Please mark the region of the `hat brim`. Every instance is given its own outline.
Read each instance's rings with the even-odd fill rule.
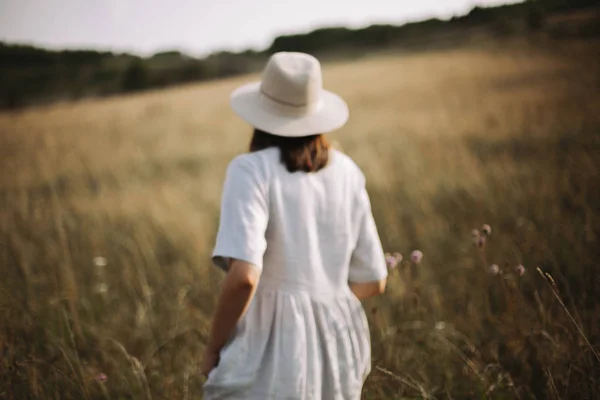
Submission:
[[[231,96],[231,106],[235,113],[252,126],[265,132],[279,136],[292,137],[299,137],[330,132],[340,128],[347,122],[349,115],[348,107],[345,101],[337,95],[324,89],[321,94],[321,106],[316,110],[306,115],[294,116],[280,114],[266,108],[261,98],[263,96],[260,91],[260,82],[254,82],[243,86],[235,90]]]

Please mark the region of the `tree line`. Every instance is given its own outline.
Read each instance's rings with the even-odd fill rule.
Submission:
[[[400,25],[374,25],[360,29],[350,29],[342,27],[322,28],[308,33],[282,36],[275,38],[269,47],[261,51],[219,52],[200,59],[189,56],[178,51],[166,51],[144,58],[135,55],[86,50],[51,51],[30,46],[0,43],[0,108],[15,108],[61,100],[75,100],[86,97],[111,95],[163,87],[190,82],[220,78],[257,71],[262,67],[269,55],[279,51],[303,51],[322,57],[345,57],[381,49],[401,49],[416,50],[442,46],[452,46],[464,42],[470,31],[474,29],[483,30],[491,35],[515,35],[544,29],[545,16],[550,13],[559,13],[576,8],[595,6],[596,0],[536,0],[517,4],[486,8],[474,7],[468,14],[447,20],[432,19]],[[597,20],[584,33],[598,35]]]

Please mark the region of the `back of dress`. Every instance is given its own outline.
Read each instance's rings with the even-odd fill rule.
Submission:
[[[337,150],[331,150],[329,164],[323,169],[314,173],[295,172],[290,174],[280,160],[278,148],[272,148],[240,156],[233,160],[229,167],[223,195],[221,222],[214,255],[218,265],[225,266],[220,254],[235,254],[237,258],[251,263],[262,269],[261,281],[294,286],[312,291],[331,293],[346,288],[349,280],[356,282],[375,281],[386,277],[385,261],[379,238],[372,216],[369,199],[365,187],[365,176],[351,159]]]
[[[262,271],[258,287],[246,313],[237,324],[234,336],[221,353],[219,364],[210,374],[205,385],[205,398],[210,399],[236,399],[359,400],[364,380],[370,371],[370,339],[367,321],[360,302],[350,291],[348,282],[368,282],[383,279],[387,273],[383,253],[371,212],[363,175],[348,157],[337,151],[331,151],[328,166],[316,173],[288,172],[279,159],[279,150],[272,148],[236,157],[230,164],[223,192],[220,226],[213,258],[217,265],[226,269],[227,259],[233,258],[249,262]]]

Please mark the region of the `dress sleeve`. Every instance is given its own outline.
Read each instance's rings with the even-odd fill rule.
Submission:
[[[357,200],[358,208],[357,213],[359,214],[358,221],[358,228],[357,241],[350,260],[349,277],[349,282],[361,283],[381,280],[387,277],[387,268],[384,253],[372,213],[370,201],[366,188],[362,185]]]
[[[216,242],[212,257],[213,264],[227,271],[229,259],[236,259],[248,262],[262,270],[263,256],[267,246],[265,235],[268,219],[268,208],[266,188],[265,182],[260,178],[258,170],[246,159],[242,157],[238,157],[231,162],[228,167],[222,194],[220,219]]]

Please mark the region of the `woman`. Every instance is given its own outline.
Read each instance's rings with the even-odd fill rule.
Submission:
[[[250,153],[238,156],[229,165],[223,191],[220,224],[213,256],[213,262],[227,272],[219,298],[203,364],[203,373],[208,377],[204,387],[205,399],[286,399],[311,400],[359,399],[364,381],[370,371],[370,340],[367,322],[359,300],[382,293],[385,287],[387,272],[383,251],[371,211],[364,175],[348,156],[330,148],[322,133],[340,128],[348,120],[348,107],[340,97],[323,89],[320,64],[314,57],[301,53],[277,53],[270,58],[263,72],[262,81],[244,86],[233,93],[231,101],[233,110],[255,128]]]

